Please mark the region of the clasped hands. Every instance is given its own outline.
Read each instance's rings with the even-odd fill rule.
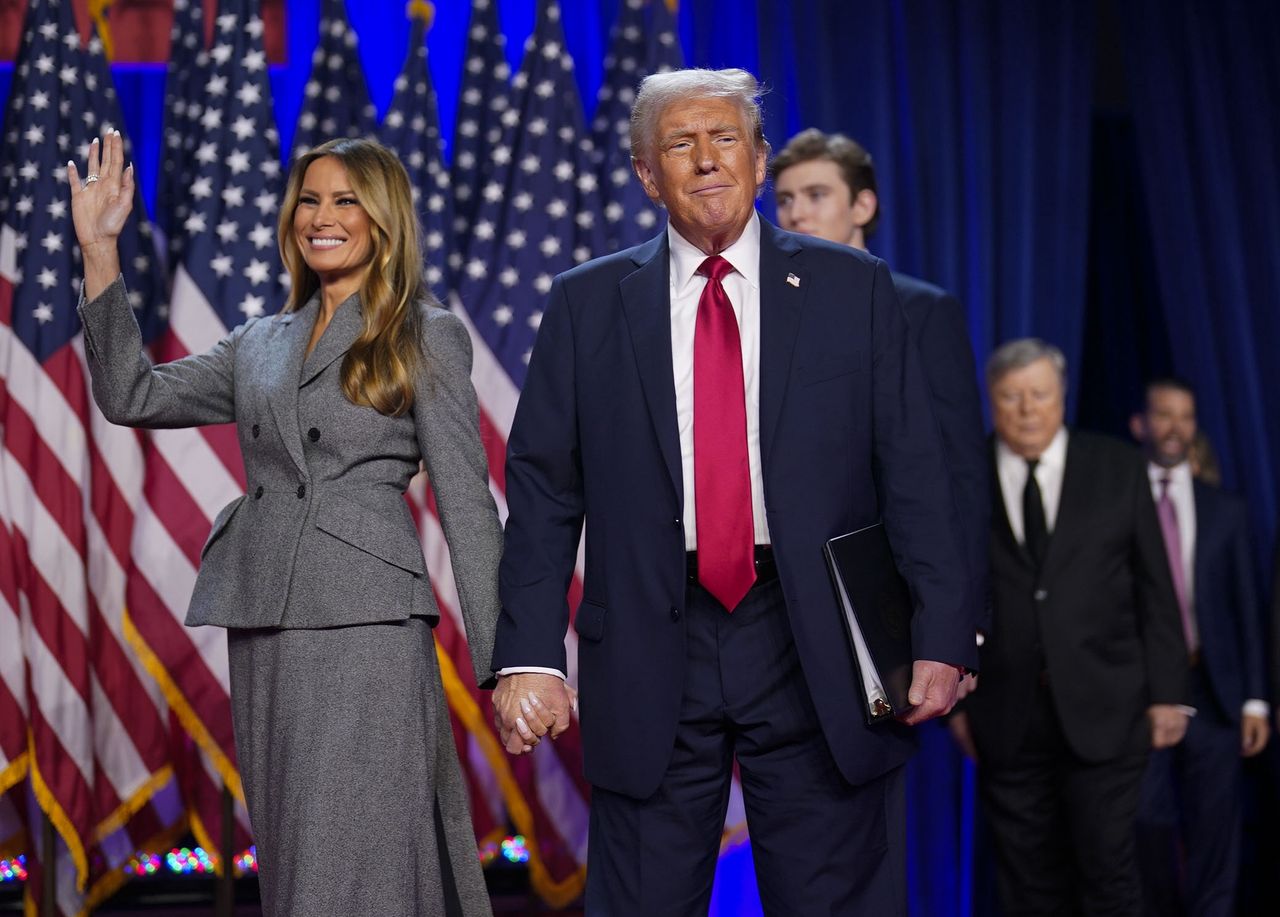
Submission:
[[[493,694],[494,723],[505,750],[512,755],[529,754],[544,736],[555,739],[570,727],[577,702],[576,691],[557,675],[538,673],[517,673],[500,677]]]

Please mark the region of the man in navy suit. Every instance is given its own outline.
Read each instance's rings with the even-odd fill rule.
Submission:
[[[861,252],[785,232],[758,218],[754,204],[765,177],[767,156],[756,79],[742,70],[687,70],[651,76],[642,83],[632,112],[632,160],[647,193],[669,211],[669,229],[649,243],[576,267],[553,282],[511,434],[506,474],[509,515],[501,580],[503,607],[494,655],[496,720],[508,751],[520,752],[564,728],[569,715],[563,637],[570,618],[565,596],[585,522],[584,598],[576,616],[585,772],[593,787],[586,906],[587,914],[674,915],[706,913],[736,757],[738,761],[762,902],[768,914],[906,914],[905,878],[901,855],[902,767],[914,748],[913,725],[950,710],[962,671],[976,661],[966,575],[944,455],[925,380],[884,263]],[[914,597],[912,706],[895,722],[866,726],[859,680],[823,557],[824,541],[881,520]]]
[[[1197,430],[1195,396],[1187,383],[1166,377],[1147,385],[1145,410],[1131,419],[1132,434],[1145,446],[1149,474],[1188,647],[1191,672],[1189,702],[1195,709],[1182,744],[1152,754],[1144,780],[1138,818],[1145,913],[1156,915],[1186,912],[1190,917],[1233,916],[1242,842],[1242,758],[1258,754],[1268,742],[1269,718],[1260,628],[1261,612],[1255,582],[1246,507],[1241,499],[1192,478],[1188,455]],[[1185,849],[1185,882],[1177,882],[1175,841]]]

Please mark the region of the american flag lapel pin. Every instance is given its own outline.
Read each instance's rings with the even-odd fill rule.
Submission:
[[[794,273],[789,273],[785,281],[790,285],[798,289],[800,285],[800,278]]]

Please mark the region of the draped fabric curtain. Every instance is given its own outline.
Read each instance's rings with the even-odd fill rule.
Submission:
[[[1237,0],[1208,5],[1189,0],[1134,0],[1119,5],[1125,20],[1125,48],[1138,150],[1164,320],[1167,324],[1174,368],[1197,388],[1199,420],[1219,453],[1227,486],[1248,495],[1260,561],[1270,562],[1269,546],[1274,538],[1280,488],[1280,251],[1280,65],[1280,7]]]
[[[875,159],[883,223],[869,246],[895,268],[922,277],[956,292],[967,306],[979,366],[994,346],[1010,338],[1034,333],[1062,347],[1073,367],[1080,352],[1083,321],[1093,53],[1092,4],[1058,0],[1030,4],[1007,0],[884,0],[852,4],[797,0],[788,4],[760,3],[761,73],[771,85],[769,130],[775,145],[808,125],[848,133],[864,144]]]

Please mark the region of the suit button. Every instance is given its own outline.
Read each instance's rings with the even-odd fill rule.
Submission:
[[[670,607],[670,617],[673,622],[678,622],[680,618],[681,614],[680,610],[676,607]]]
[[[255,499],[259,499],[263,496],[264,490],[263,486],[258,486],[255,491]]]
[[[677,529],[681,527],[682,523],[681,519],[678,517],[673,518],[673,524]]]
[[[256,423],[252,425],[251,432],[253,438],[258,438],[260,434],[260,426]]]
[[[1035,590],[1033,597],[1036,602],[1043,602],[1047,599],[1049,594],[1047,590],[1040,588]]]
[[[305,484],[300,484],[297,489],[297,497],[302,500],[305,496],[306,491]]]
[[[308,437],[312,443],[317,442],[321,438],[321,434],[318,428],[313,427],[308,430]]]

